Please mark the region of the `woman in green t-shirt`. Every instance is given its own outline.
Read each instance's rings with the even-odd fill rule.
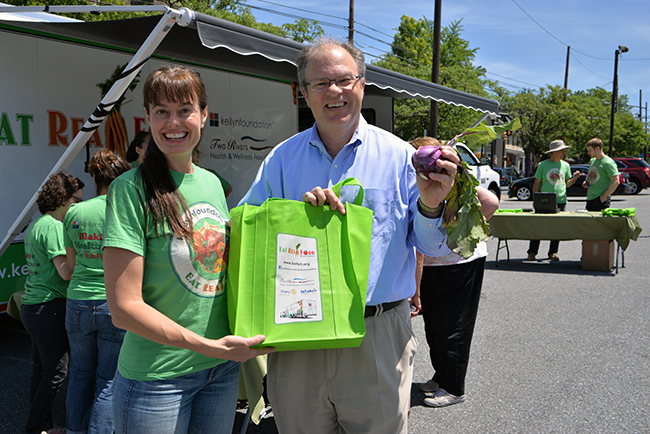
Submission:
[[[227,228],[229,216],[223,191],[216,177],[192,163],[192,151],[199,143],[208,114],[206,90],[199,74],[184,67],[164,67],[153,72],[144,83],[144,105],[152,136],[141,165],[116,179],[109,187],[104,238],[104,257],[106,293],[114,324],[127,330],[118,360],[118,370],[114,380],[113,415],[116,433],[132,432],[157,434],[195,432],[232,433],[238,389],[239,363],[273,350],[249,348],[264,342],[264,335],[247,338],[230,335],[224,288],[227,257]]]
[[[133,167],[138,167],[143,161],[147,146],[151,139],[151,135],[149,131],[141,131],[136,134],[135,138],[131,141],[126,154],[126,161]]]
[[[125,332],[113,325],[105,294],[102,246],[106,206],[106,194],[111,181],[132,168],[123,158],[105,149],[101,149],[93,155],[88,164],[88,171],[95,181],[97,196],[82,203],[72,205],[64,219],[64,238],[68,265],[74,270],[67,290],[66,328],[70,345],[70,370],[66,401],[66,422],[68,433],[113,434],[112,405],[112,382],[115,372],[120,349]]]
[[[32,352],[33,366],[30,390],[30,409],[25,432],[41,434],[44,430],[53,433],[65,432],[54,426],[51,411],[52,404],[67,375],[69,347],[65,326],[65,308],[67,287],[73,270],[67,265],[63,237],[63,220],[72,203],[81,202],[83,183],[77,178],[61,172],[51,176],[43,185],[36,200],[41,215],[27,230],[24,243],[26,260],[29,270],[25,285],[25,293],[22,299],[21,316],[22,323],[32,339]]]

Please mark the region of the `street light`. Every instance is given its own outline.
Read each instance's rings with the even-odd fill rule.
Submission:
[[[609,156],[612,157],[613,155],[612,148],[613,144],[614,128],[614,119],[616,110],[618,87],[618,76],[617,72],[618,66],[618,57],[620,53],[624,53],[629,51],[628,47],[623,45],[619,45],[617,50],[615,50],[615,63],[614,70],[613,87],[611,109],[610,127],[609,148]]]

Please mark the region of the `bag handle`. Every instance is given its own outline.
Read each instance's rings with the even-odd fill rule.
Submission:
[[[350,186],[354,185],[359,187],[357,194],[353,203],[360,206],[362,205],[364,195],[363,188],[357,178],[348,178],[343,180],[336,184],[332,188],[333,191],[340,199],[341,195],[341,190],[343,186]]]
[[[364,198],[363,188],[357,178],[346,178],[332,187],[333,192],[340,198],[341,190],[343,186],[358,186],[358,191],[354,201],[355,206],[356,205],[362,206],[363,196]],[[362,297],[362,306],[366,306],[367,286],[367,280],[365,288],[362,288],[362,283],[360,280],[362,274],[356,273],[354,261],[350,261],[350,265],[352,268],[353,275],[355,276],[354,280],[357,286],[358,291]],[[352,245],[350,244],[352,237],[351,231],[354,230],[351,226],[348,218],[346,217],[342,227],[346,232],[346,236],[348,243],[348,251],[352,252]]]

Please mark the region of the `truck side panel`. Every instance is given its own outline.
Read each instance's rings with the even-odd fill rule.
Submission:
[[[4,236],[102,98],[96,85],[110,77],[116,67],[128,63],[130,55],[113,51],[4,31],[0,31],[0,43],[5,61],[0,64],[0,123],[0,180],[3,187],[3,205],[0,209],[0,233]],[[290,84],[261,78],[189,65],[202,75],[208,92],[210,116],[205,128],[199,165],[218,171],[234,188],[228,199],[229,207],[235,206],[248,189],[263,159],[274,146],[297,132],[298,118]],[[138,86],[133,92],[127,91],[126,102],[120,109],[130,141],[138,131],[148,128],[142,101],[142,84],[150,72],[169,62],[152,59],[142,69]],[[96,194],[92,178],[84,172],[85,150],[82,150],[67,171],[85,182],[84,198],[92,198]],[[11,273],[0,274],[0,305],[25,282],[5,281]],[[90,155],[105,146],[104,123],[90,139]],[[21,255],[14,252],[8,264],[3,254],[3,267],[10,270],[12,265],[22,270],[23,263],[16,262]],[[22,233],[15,241],[24,239]]]

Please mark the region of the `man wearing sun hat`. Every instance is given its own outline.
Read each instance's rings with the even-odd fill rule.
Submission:
[[[549,150],[545,154],[550,154],[550,158],[543,161],[538,165],[535,175],[535,180],[533,188],[533,193],[542,192],[547,192],[556,193],[558,209],[563,212],[566,207],[567,198],[566,191],[567,187],[571,186],[580,176],[582,172],[576,171],[571,177],[570,166],[564,159],[566,153],[565,149],[570,148],[561,140],[555,140],[550,143]],[[531,240],[529,245],[528,254],[528,261],[535,261],[539,248],[540,240]],[[551,240],[549,245],[548,258],[552,261],[559,261],[557,254],[559,247],[559,240]]]

